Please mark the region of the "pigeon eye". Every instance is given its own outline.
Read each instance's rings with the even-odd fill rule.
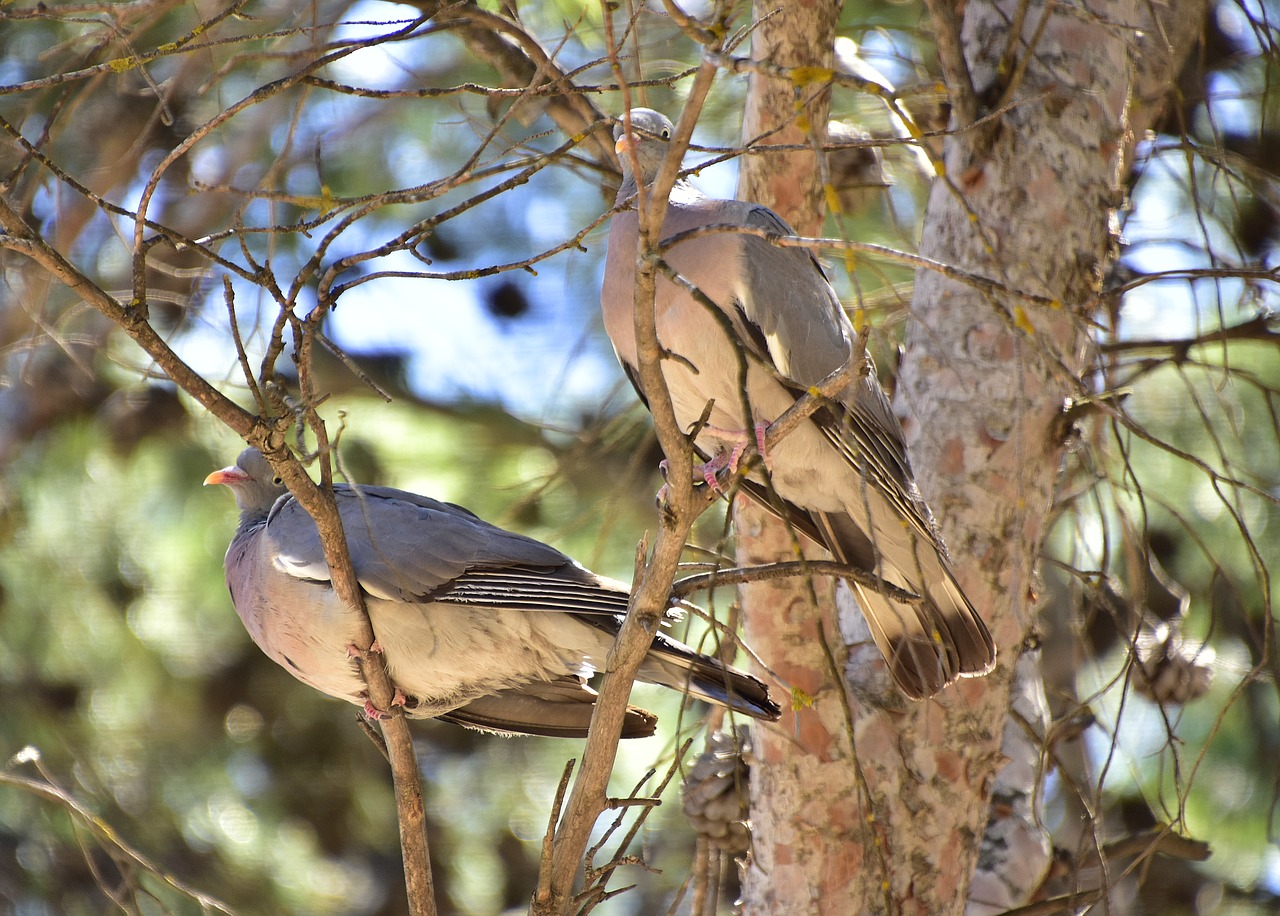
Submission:
[[[660,133],[661,138],[665,140],[670,139],[670,130],[666,128],[663,128]]]
[[[273,479],[273,485],[282,485],[283,481],[282,477],[276,475]]]

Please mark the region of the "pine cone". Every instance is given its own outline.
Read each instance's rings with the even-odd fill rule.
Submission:
[[[705,750],[692,765],[682,788],[682,809],[697,833],[719,848],[734,854],[745,854],[750,847],[749,806],[749,766],[744,757],[750,752],[749,733],[747,727],[738,727],[733,735],[719,731],[708,736]]]
[[[1212,652],[1199,645],[1185,641],[1179,632],[1161,624],[1149,633],[1139,638],[1136,653],[1136,669],[1133,681],[1134,689],[1141,695],[1161,705],[1185,703],[1203,696],[1212,681]]]

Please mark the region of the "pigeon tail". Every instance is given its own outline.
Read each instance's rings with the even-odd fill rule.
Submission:
[[[706,702],[724,707],[757,719],[776,721],[781,715],[780,707],[770,698],[767,687],[757,678],[702,655],[673,640],[660,636],[639,670],[639,679],[687,693]]]
[[[925,578],[923,588],[908,582],[905,587],[923,594],[919,604],[900,602],[862,586],[854,585],[858,601],[877,645],[884,656],[894,679],[904,692],[915,699],[924,699],[937,693],[957,678],[987,674],[994,666],[995,648],[989,632],[942,559],[928,550],[934,562],[921,564]]]
[[[439,718],[479,731],[507,736],[526,735],[549,737],[586,738],[597,693],[573,676],[545,683],[528,684],[519,688],[476,699],[464,706],[444,714]],[[628,706],[622,729],[621,738],[642,738],[655,734],[657,718],[653,713],[635,706]]]
[[[852,583],[862,613],[897,685],[913,699],[924,699],[937,693],[959,677],[980,676],[992,670],[997,652],[989,631],[955,579],[949,564],[933,542],[913,538],[909,555],[890,557],[876,552],[869,541],[847,516],[818,513],[814,521],[822,542],[840,562],[868,571],[923,597],[920,603],[899,602],[870,588]]]

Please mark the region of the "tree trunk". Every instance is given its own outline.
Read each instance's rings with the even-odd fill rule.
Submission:
[[[1148,104],[1171,85],[1204,13],[1202,4],[1182,4],[1153,29],[1149,4],[1095,0],[1080,8],[1031,3],[1013,59],[1000,66],[1018,3],[969,2],[949,61],[946,16],[934,17],[959,129],[970,126],[961,119],[1005,109],[990,126],[956,131],[945,146],[946,180],[935,181],[925,218],[920,254],[1001,283],[1021,294],[996,295],[925,270],[918,272],[897,397],[920,487],[937,514],[966,590],[989,623],[1001,651],[997,670],[989,677],[962,685],[943,717],[932,724],[946,745],[958,749],[961,728],[979,769],[969,781],[970,800],[954,782],[951,803],[926,805],[928,831],[913,829],[908,818],[892,830],[895,861],[912,861],[909,890],[895,875],[894,897],[922,912],[959,912],[977,852],[975,843],[939,843],[939,838],[980,836],[986,814],[983,796],[1002,723],[1010,713],[1010,680],[1024,636],[1036,619],[1037,564],[1066,446],[1059,422],[1065,399],[1085,393],[1081,377],[1090,362],[1089,316],[1100,308],[1098,295],[1118,248],[1114,225],[1133,139],[1131,116],[1150,123],[1150,108],[1131,108],[1135,92]],[[993,913],[1025,902],[1049,862],[1033,809],[1039,774],[1020,757],[1017,780],[998,774],[1003,801],[1021,817],[1025,845],[991,861],[971,900]],[[1044,709],[1037,666],[1024,663],[1013,704]],[[931,712],[901,733],[924,738]],[[914,750],[901,738],[897,747],[909,761],[925,747]]]
[[[745,912],[799,914],[816,912],[821,900],[861,900],[866,870],[858,867],[864,828],[852,763],[843,695],[831,673],[823,643],[832,645],[836,658],[844,657],[829,581],[813,583],[820,600],[816,608],[804,581],[795,579],[757,582],[740,588],[746,640],[763,651],[774,673],[812,699],[812,705],[786,713],[776,728],[754,729],[752,781],[753,854],[744,889]],[[764,0],[756,6],[757,29],[752,35],[754,58],[782,67],[831,67],[838,3]],[[742,157],[738,197],[769,205],[804,235],[820,235],[822,223],[822,181],[815,156],[808,151]],[[752,74],[743,127],[744,140],[749,141],[780,124],[785,125],[766,142],[773,144],[809,144],[811,127],[821,130],[827,119],[829,92],[805,88],[804,119],[796,118],[796,88],[791,82]],[[793,538],[785,526],[759,508],[740,502],[734,507],[738,563],[754,565],[794,558]]]
[[[757,729],[752,783],[753,859],[744,890],[747,913],[962,913],[988,814],[988,798],[999,766],[1014,666],[1035,612],[1035,568],[1065,446],[1056,426],[1065,398],[1079,393],[1090,349],[1086,323],[1116,248],[1112,228],[1129,147],[1129,100],[1139,77],[1145,99],[1171,81],[1187,47],[1140,55],[1138,25],[1149,13],[1139,1],[1089,3],[1085,9],[1030,3],[1011,59],[1000,63],[1019,4],[970,1],[960,25],[951,6],[936,6],[934,23],[960,129],[1001,107],[996,119],[947,140],[945,177],[934,183],[920,253],[1042,299],[995,295],[926,270],[919,273],[898,395],[918,482],[942,524],[961,582],[993,631],[1002,654],[992,676],[961,682],[933,700],[893,711],[867,704],[849,686],[862,676],[859,614],[842,603],[837,616],[827,585],[815,609],[804,583],[764,582],[742,588],[746,636],[787,682],[813,698],[813,705],[786,716],[777,730]],[[822,194],[815,161],[809,154],[744,157],[739,196],[773,206],[802,234],[818,234]],[[755,57],[783,66],[829,67],[834,3],[771,2],[753,37]],[[748,140],[775,123],[792,122],[769,142],[805,143],[807,125],[795,123],[794,83],[753,77],[743,131]],[[741,504],[736,510],[739,562],[758,563],[792,557],[792,538],[780,524]],[[1033,818],[1035,769],[1031,765],[1020,810],[1031,828],[1023,879],[982,884],[983,895],[1001,894],[1004,907],[1024,902],[1047,865],[1047,844]],[[1038,670],[1024,663],[1022,701],[1036,708]],[[825,99],[805,108],[809,125],[825,124]]]

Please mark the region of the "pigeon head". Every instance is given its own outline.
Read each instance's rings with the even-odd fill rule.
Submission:
[[[215,471],[205,478],[204,485],[218,484],[230,487],[242,516],[266,516],[276,500],[288,491],[280,478],[276,475],[270,464],[260,451],[251,447],[241,453],[235,465]]]
[[[663,163],[674,128],[671,121],[659,112],[645,108],[635,108],[630,110],[631,133],[627,135],[625,122],[620,118],[614,130],[616,152],[626,178],[632,177],[633,164],[638,164],[640,180],[645,184],[652,183]]]

